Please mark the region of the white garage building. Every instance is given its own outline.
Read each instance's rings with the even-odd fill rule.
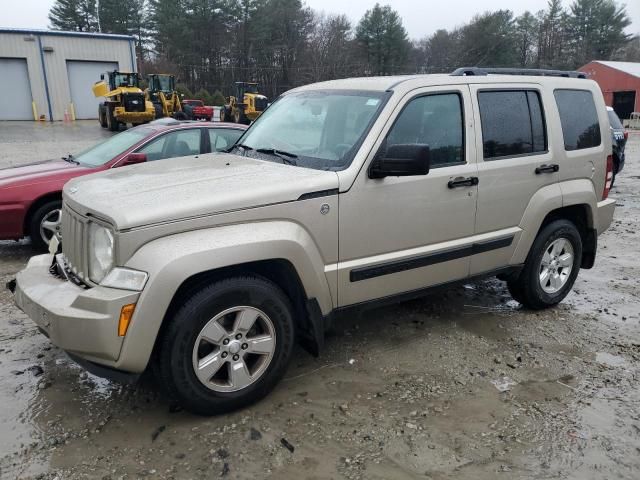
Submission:
[[[97,117],[99,99],[94,97],[90,87],[100,79],[100,74],[110,70],[136,71],[134,38],[124,35],[36,30],[8,29],[0,28],[0,112],[0,120],[32,120],[40,118],[51,121],[64,119],[65,110],[71,118],[75,114],[75,119],[93,119]]]

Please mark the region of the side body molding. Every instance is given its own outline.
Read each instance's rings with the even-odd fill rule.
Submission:
[[[172,298],[182,283],[193,275],[224,267],[265,260],[282,259],[289,261],[294,266],[309,299],[315,298],[323,315],[328,315],[335,306],[324,271],[325,267],[323,259],[315,243],[307,231],[299,224],[287,221],[268,221],[230,225],[182,233],[157,239],[141,247],[126,264],[126,266],[148,272],[149,280],[138,302],[129,330],[124,341],[120,358],[125,360],[119,361],[116,368],[134,372],[142,372],[146,366],[153,349],[154,342]]]

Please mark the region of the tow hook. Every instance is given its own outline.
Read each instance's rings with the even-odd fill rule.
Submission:
[[[12,294],[15,292],[16,286],[16,279],[13,279],[6,283],[6,287]]]

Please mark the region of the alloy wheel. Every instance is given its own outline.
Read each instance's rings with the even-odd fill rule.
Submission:
[[[218,392],[235,392],[246,388],[258,380],[265,372],[272,360],[276,346],[275,328],[271,319],[261,310],[247,306],[236,306],[228,309],[217,315],[204,326],[196,339],[193,349],[192,360],[194,372],[201,383],[211,390]]]
[[[47,213],[42,219],[40,225],[40,234],[41,238],[47,246],[54,235],[61,239],[61,209],[55,209]]]
[[[540,285],[544,292],[550,294],[554,294],[558,292],[564,287],[568,280],[573,269],[574,255],[574,250],[570,241],[565,238],[558,238],[551,243],[544,252],[540,265],[539,274]]]

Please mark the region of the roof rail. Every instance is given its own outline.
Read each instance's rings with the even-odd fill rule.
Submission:
[[[514,75],[537,76],[549,76],[586,79],[588,77],[585,73],[577,71],[570,71],[543,69],[508,68],[493,68],[471,67],[464,67],[456,69],[451,75],[454,76],[486,76],[491,74],[502,75]]]

